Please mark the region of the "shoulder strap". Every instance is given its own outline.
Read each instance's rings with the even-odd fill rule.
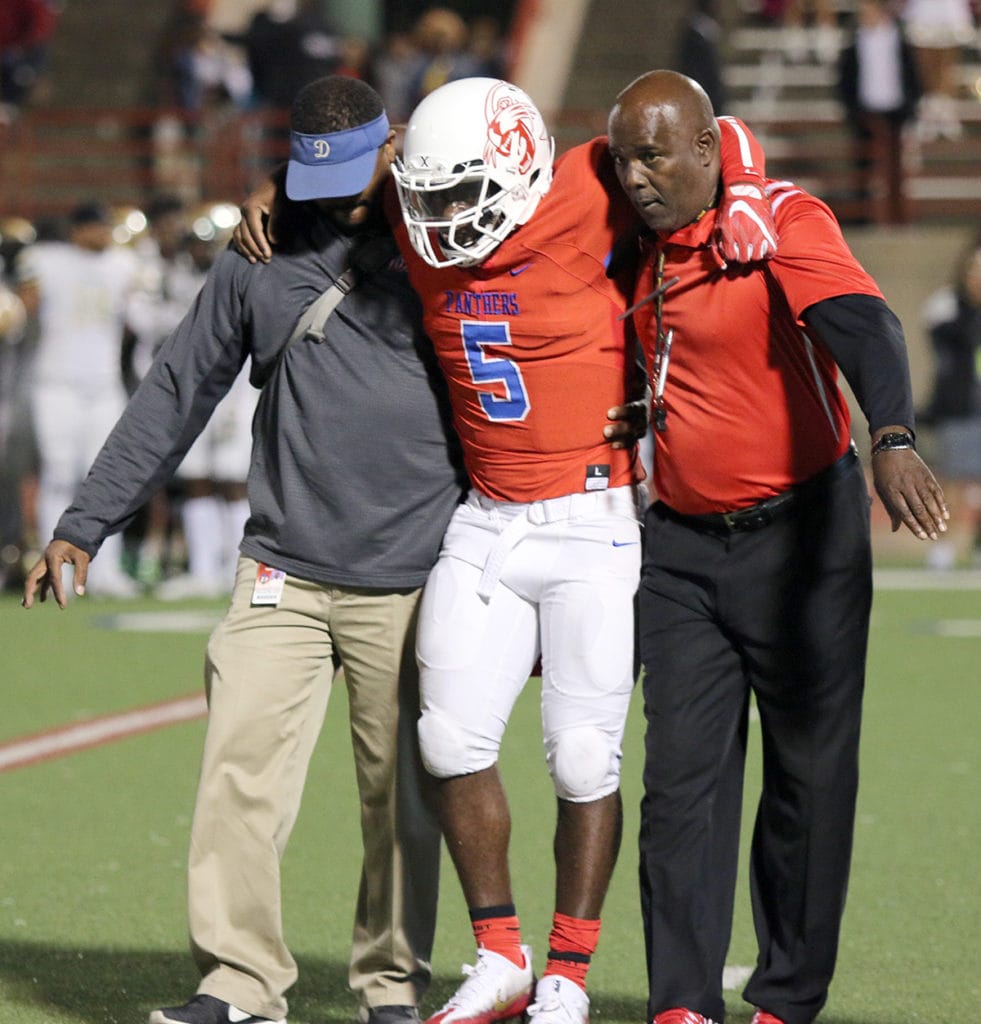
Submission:
[[[357,285],[357,277],[353,269],[349,267],[337,280],[305,309],[296,324],[291,335],[280,351],[276,364],[281,364],[292,345],[306,336],[310,336],[317,342],[322,342],[326,322],[338,304]]]
[[[326,322],[342,299],[365,277],[381,269],[398,252],[394,237],[390,232],[369,235],[360,245],[352,248],[349,266],[336,281],[306,308],[296,324],[290,337],[282,348],[277,359],[277,366],[281,363],[291,346],[297,341],[308,336],[318,343],[323,341]]]

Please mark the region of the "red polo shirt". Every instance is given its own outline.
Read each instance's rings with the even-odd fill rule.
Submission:
[[[846,294],[882,295],[875,283],[852,256],[828,207],[789,183],[769,183],[780,245],[776,257],[751,269],[721,270],[709,247],[715,220],[714,209],[695,223],[653,243],[638,282],[637,298],[652,292],[659,279],[681,278],[667,293],[663,305],[663,331],[674,330],[665,390],[666,430],[656,433],[654,483],[659,498],[684,515],[741,509],[782,492],[827,467],[846,451],[850,441],[850,415],[837,381],[837,367],[822,344],[808,335],[801,318],[806,308],[824,299]],[[634,315],[653,376],[657,330],[655,303],[647,303]],[[656,270],[663,253],[663,272]]]

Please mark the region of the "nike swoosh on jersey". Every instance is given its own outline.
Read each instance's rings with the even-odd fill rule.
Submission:
[[[531,267],[531,262],[512,268],[509,272],[511,276],[517,276],[519,275]]]
[[[613,540],[611,544],[615,547],[629,546],[634,545],[640,542],[636,540],[623,541]]]

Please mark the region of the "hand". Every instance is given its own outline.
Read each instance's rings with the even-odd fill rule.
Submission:
[[[276,191],[274,182],[267,178],[247,197],[240,208],[241,218],[232,235],[236,249],[252,263],[259,261],[268,263],[273,255],[270,244],[275,242],[272,224],[272,216]]]
[[[883,450],[871,457],[874,486],[891,520],[892,531],[896,532],[903,523],[920,539],[938,539],[938,534],[946,532],[949,513],[941,487],[930,470],[913,449]]]
[[[777,253],[778,238],[771,207],[763,189],[762,181],[742,180],[723,187],[716,223],[715,249],[723,262],[723,268],[730,263],[749,263],[770,258]]]
[[[647,398],[644,398],[610,408],[607,413],[607,418],[614,422],[604,427],[603,434],[615,450],[631,447],[646,434],[649,426],[649,402]]]
[[[90,557],[85,551],[65,541],[53,540],[47,546],[41,559],[35,564],[26,577],[22,602],[23,607],[29,609],[33,606],[35,592],[40,588],[40,602],[45,602],[49,590],[53,593],[58,605],[63,609],[68,605],[62,579],[62,567],[67,563],[74,567],[74,592],[79,596],[84,595]]]

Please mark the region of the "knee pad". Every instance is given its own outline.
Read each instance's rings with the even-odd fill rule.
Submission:
[[[418,733],[421,757],[426,770],[436,778],[450,778],[471,773],[484,767],[488,767],[491,762],[474,766],[474,753],[468,744],[466,735],[457,722],[437,708],[429,708],[423,712],[418,724]]]
[[[608,734],[594,726],[580,726],[562,730],[547,740],[547,757],[548,765],[558,797],[575,802],[586,802],[599,799],[615,791],[619,785],[621,752]]]

